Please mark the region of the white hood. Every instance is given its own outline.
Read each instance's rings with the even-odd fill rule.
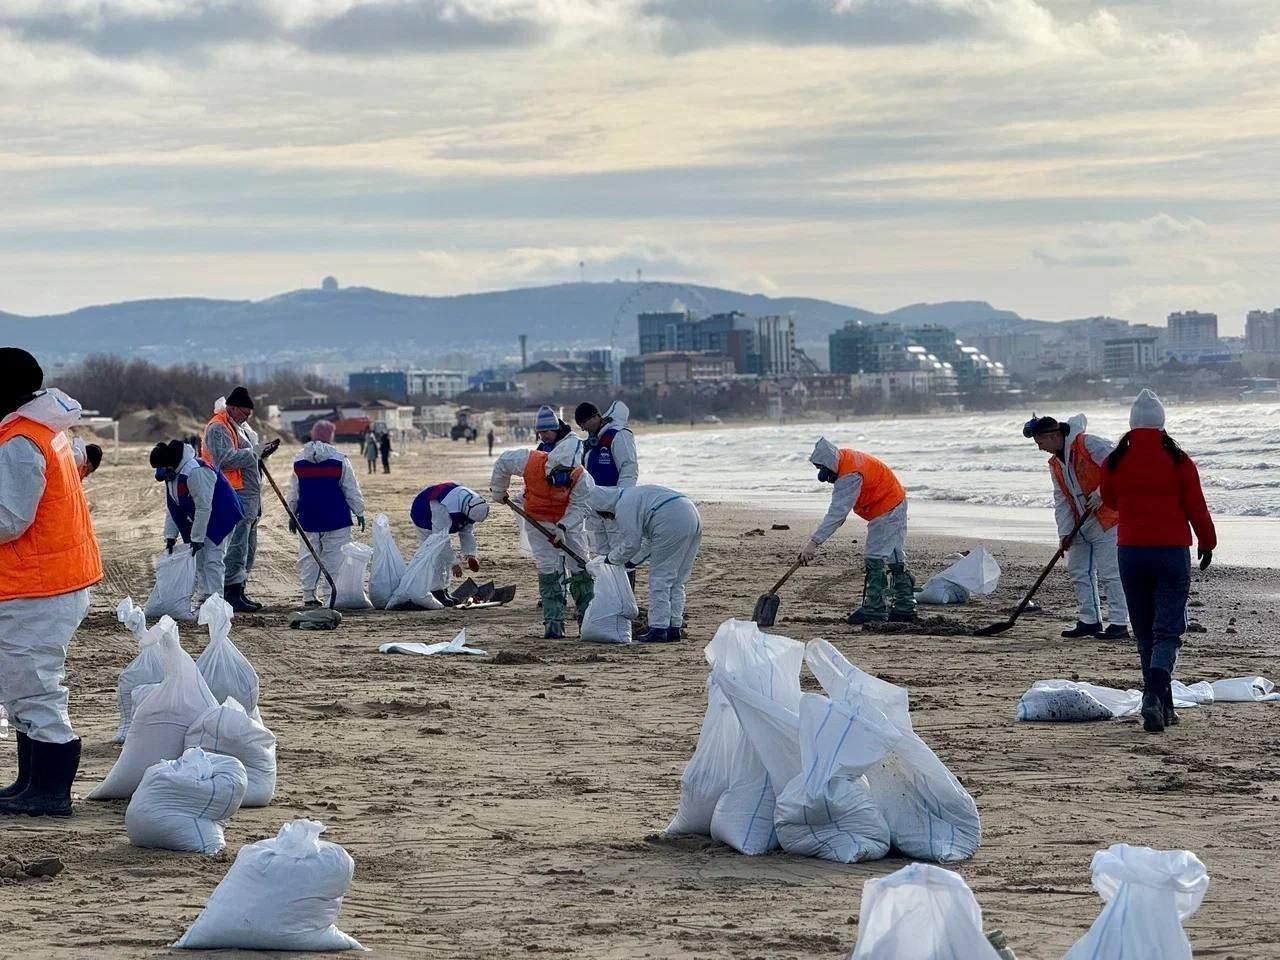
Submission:
[[[810,462],[816,466],[822,467],[835,472],[838,466],[839,453],[837,448],[829,441],[825,437],[821,437],[816,443],[814,449],[809,458]]]
[[[308,441],[303,447],[296,459],[317,462],[333,459],[343,459],[344,455],[336,446],[320,441]]]
[[[76,425],[81,420],[82,409],[79,403],[57,388],[50,388],[39,393],[31,400],[0,422],[7,422],[10,418],[19,415],[40,423],[56,431],[64,431]]]
[[[629,408],[622,400],[614,400],[604,413],[604,418],[612,422],[620,428],[624,428],[628,425],[629,417]]]
[[[182,452],[182,459],[177,469],[180,471],[193,461],[197,459],[197,455],[193,446],[184,442]]]
[[[548,477],[556,468],[571,468],[577,465],[581,458],[581,439],[571,433],[558,443],[547,456],[545,473]]]
[[[1066,438],[1065,442],[1068,449],[1078,436],[1086,431],[1087,425],[1087,418],[1085,414],[1080,413],[1068,419],[1067,424],[1069,429]]]
[[[625,488],[618,487],[596,486],[590,493],[588,502],[591,509],[598,512],[615,512],[619,500]]]

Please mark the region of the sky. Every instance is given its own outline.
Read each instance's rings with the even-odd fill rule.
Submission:
[[[0,6],[0,310],[32,315],[133,298],[182,295],[259,299],[335,276],[342,282],[409,293],[442,294],[621,276],[696,282],[773,295],[812,295],[879,311],[922,300],[979,299],[1042,320],[1106,314],[1156,324],[1177,308],[1217,311],[1224,333],[1240,333],[1247,310],[1280,306],[1280,4],[1274,0],[666,0],[5,0]]]

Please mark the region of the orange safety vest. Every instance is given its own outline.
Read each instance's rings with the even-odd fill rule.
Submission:
[[[220,468],[214,463],[207,438],[209,429],[218,424],[229,433],[237,449],[245,445],[241,436],[225,409],[214,415],[205,427],[205,438],[201,451],[201,458],[210,466],[220,470],[233,488],[238,491],[242,489],[244,484],[241,468]]]
[[[31,526],[16,540],[0,545],[0,601],[52,597],[77,591],[101,582],[103,575],[100,555],[81,481],[68,436],[34,420],[19,416],[0,428],[0,445],[20,435],[36,445],[45,461],[45,487]]]
[[[1088,452],[1085,442],[1085,432],[1080,432],[1071,445],[1071,460],[1081,492],[1087,498],[1101,487],[1102,467],[1094,462]],[[1075,496],[1068,487],[1063,460],[1053,455],[1048,461],[1052,476],[1070,506],[1074,518],[1078,523],[1080,514]],[[1095,512],[1095,516],[1104,530],[1109,530],[1117,524],[1119,519],[1118,511],[1101,505]]]
[[[523,475],[524,487],[524,510],[533,518],[543,522],[558,523],[563,517],[568,507],[571,492],[583,472],[581,465],[572,470],[572,484],[567,487],[553,486],[548,480],[545,470],[548,453],[543,451],[533,451],[529,455]]]
[[[890,467],[881,460],[871,454],[841,447],[838,452],[837,477],[842,477],[851,473],[860,473],[863,479],[859,497],[854,507],[854,512],[863,519],[869,521],[889,513],[906,499],[905,490]]]

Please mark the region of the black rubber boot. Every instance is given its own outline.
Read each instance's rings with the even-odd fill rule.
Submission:
[[[667,632],[668,636],[667,638],[669,642],[679,641],[684,639],[682,628],[679,626],[673,626],[668,628]]]
[[[1161,732],[1165,729],[1164,698],[1165,691],[1169,690],[1170,681],[1168,672],[1153,667],[1148,673],[1146,686],[1142,698],[1141,712],[1145,731],[1150,732]]]
[[[1131,635],[1127,626],[1122,624],[1110,624],[1102,634],[1102,638],[1108,640],[1127,640],[1131,639]]]
[[[1166,727],[1180,724],[1180,719],[1175,711],[1170,678],[1165,684],[1161,692],[1161,702],[1163,710],[1164,719],[1164,723]]]
[[[248,612],[258,612],[263,608],[263,604],[254,600],[248,596],[246,590],[247,586],[247,582],[240,585],[240,594],[241,602],[248,608]]]
[[[636,638],[637,642],[644,643],[661,643],[672,642],[679,639],[679,636],[672,636],[671,628],[650,626],[648,630],[643,634]]]
[[[0,799],[12,797],[22,793],[30,783],[31,741],[24,733],[18,732],[16,736],[17,740],[17,761],[18,767],[16,780],[6,788],[0,790]]]
[[[1100,637],[1102,634],[1102,627],[1101,623],[1086,623],[1082,621],[1077,621],[1076,627],[1062,632],[1061,637],[1069,639],[1074,639],[1088,637]]]
[[[16,815],[70,817],[72,810],[70,790],[79,766],[82,742],[78,738],[63,744],[53,744],[31,739],[30,780],[28,787],[18,795],[0,800],[0,815]]]
[[[224,599],[232,608],[236,613],[250,613],[255,612],[256,608],[249,605],[245,600],[243,596],[243,584],[227,584],[224,589]]]
[[[544,625],[544,639],[564,639],[565,635],[564,629],[564,625],[562,621],[546,621]]]

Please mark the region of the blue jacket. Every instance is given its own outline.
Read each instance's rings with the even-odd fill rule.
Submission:
[[[223,474],[201,461],[197,460],[198,468],[213,471],[216,475],[211,511],[206,533],[206,541],[215,545],[220,545],[244,516],[243,506],[235,490]],[[196,513],[196,504],[189,490],[186,478],[180,475],[176,482],[177,500],[170,496],[166,485],[166,503],[169,513],[182,535],[184,541],[189,542]]]

